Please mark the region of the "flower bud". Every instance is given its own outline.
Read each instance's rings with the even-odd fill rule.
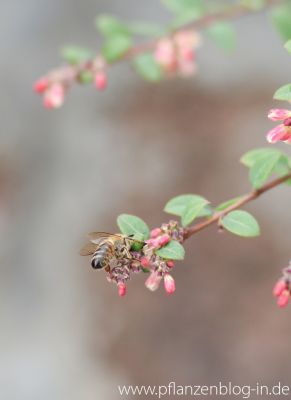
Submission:
[[[158,244],[161,246],[165,246],[170,240],[170,236],[167,234],[165,234],[161,236],[158,240]]]
[[[166,263],[169,268],[173,268],[174,266],[174,262],[172,260],[168,260]]]
[[[52,109],[61,107],[64,101],[64,97],[65,93],[64,87],[61,84],[55,83],[45,92],[43,102],[45,107],[49,109]]]
[[[105,72],[104,71],[100,71],[96,73],[95,78],[95,86],[97,89],[102,91],[102,90],[106,89],[107,85],[107,76]]]
[[[273,289],[273,295],[276,297],[280,296],[285,289],[287,289],[287,285],[285,281],[285,280],[282,279],[278,281],[275,285]]]
[[[273,121],[283,120],[289,117],[291,117],[291,111],[286,109],[271,109],[268,114],[268,118],[272,120]]]
[[[34,87],[33,87],[35,92],[40,94],[45,92],[48,88],[49,86],[49,82],[48,78],[44,77],[35,82]]]
[[[118,285],[118,293],[120,297],[122,297],[126,295],[126,286],[124,282],[119,282]]]
[[[152,238],[156,238],[161,235],[162,231],[160,228],[156,228],[152,230],[150,234],[151,239]]]
[[[151,291],[154,291],[158,289],[161,281],[162,280],[162,276],[156,271],[152,271],[150,275],[145,282],[145,286]]]
[[[142,267],[147,268],[150,264],[150,262],[148,258],[146,257],[142,257],[140,260],[140,265],[141,263]]]
[[[164,287],[167,293],[170,294],[174,293],[175,291],[175,281],[173,277],[169,274],[167,272],[164,276]]]
[[[280,295],[277,300],[277,303],[280,308],[283,308],[287,306],[289,302],[290,298],[290,294],[289,290],[285,289]]]

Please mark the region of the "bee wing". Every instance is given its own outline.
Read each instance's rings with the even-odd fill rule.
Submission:
[[[89,239],[92,243],[94,243],[98,244],[101,239],[112,237],[113,238],[119,239],[123,236],[119,234],[114,234],[106,232],[92,232],[87,235]]]
[[[91,242],[89,243],[87,243],[79,252],[81,256],[86,256],[91,255],[98,249],[99,245]]]
[[[135,235],[125,236],[127,235],[109,233],[107,232],[92,232],[88,234],[88,236],[89,240],[93,243],[99,243],[100,239],[111,237],[113,239],[118,240],[122,238],[125,238],[133,242],[144,243],[143,241],[138,240],[133,237]]]

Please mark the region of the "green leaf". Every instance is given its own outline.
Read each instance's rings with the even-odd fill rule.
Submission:
[[[130,32],[130,30],[128,26],[117,18],[113,16],[107,14],[103,14],[98,16],[97,15],[95,22],[96,27],[101,34],[106,37],[122,35],[126,35],[129,36]]]
[[[255,218],[249,213],[245,211],[237,210],[231,212],[222,218],[221,222],[224,228],[233,233],[240,236],[245,237],[254,237],[260,235],[260,229],[258,224]]]
[[[276,165],[281,157],[281,156],[280,152],[275,152],[272,154],[270,154],[257,160],[250,169],[250,175],[249,175],[252,186],[256,188],[260,188],[264,182],[268,179],[273,172]]]
[[[150,237],[149,236],[149,228],[145,222],[140,218],[132,215],[125,214],[121,214],[117,219],[117,224],[119,228],[122,233],[128,236],[133,235],[136,240],[145,240]]]
[[[210,26],[207,30],[207,32],[211,39],[213,39],[218,46],[225,50],[229,52],[231,52],[235,49],[236,43],[236,35],[234,30],[231,25],[231,24],[224,22],[219,22]]]
[[[187,195],[180,195],[175,197],[170,200],[169,200],[164,209],[165,212],[182,217],[185,211],[190,205],[194,203],[194,204],[198,201],[202,200],[204,201],[206,200],[202,197],[197,195],[189,194],[185,194]],[[200,217],[203,211],[203,209],[199,215]],[[210,211],[208,208],[207,213]]]
[[[254,149],[249,151],[242,156],[240,160],[240,162],[246,166],[247,167],[252,167],[255,163],[259,161],[275,154],[278,154],[285,155],[277,149],[273,148],[257,148],[259,149]]]
[[[204,12],[205,8],[203,1],[199,0],[162,0],[162,3],[172,12],[176,14],[185,14],[190,12],[191,14],[196,13],[198,18],[200,17],[202,12]]]
[[[88,84],[93,82],[94,78],[92,72],[88,71],[81,71],[81,72],[78,77],[80,82],[83,84]]]
[[[278,89],[275,93],[273,97],[275,98],[273,99],[287,101],[291,101],[291,84],[286,84]],[[291,26],[291,23],[290,24]]]
[[[156,24],[144,22],[134,22],[136,23],[131,23],[128,27],[131,33],[134,34],[144,36],[160,37],[164,35],[165,33],[165,29],[161,26]]]
[[[284,4],[273,9],[272,14],[272,20],[275,27],[279,33],[282,37],[284,41],[291,39],[291,8],[290,4]]]
[[[201,212],[204,208],[209,202],[205,199],[203,197],[197,196],[196,197],[192,199],[184,210],[181,218],[182,226],[185,227],[191,223],[196,217],[198,217]]]
[[[184,247],[177,241],[173,240],[168,243],[168,244],[164,246],[160,249],[156,251],[156,254],[163,258],[173,260],[183,260],[185,256],[185,252]]]
[[[241,197],[238,197],[231,199],[224,202],[218,205],[215,209],[215,210],[219,212],[220,211],[222,211],[226,209],[232,205],[234,204],[241,199]]]
[[[152,54],[147,53],[137,56],[134,60],[134,65],[137,72],[146,80],[152,82],[156,82],[160,81],[163,75],[161,68],[156,62]]]
[[[116,36],[111,36],[106,40],[102,50],[102,53],[105,58],[109,63],[113,62],[117,60],[121,57],[131,48],[132,44],[132,39],[130,36],[124,35],[114,35]]]
[[[285,44],[284,46],[289,53],[291,53],[291,40],[288,40]]]
[[[81,63],[93,57],[93,52],[88,49],[75,46],[67,46],[62,49],[61,54],[64,60],[73,65]]]

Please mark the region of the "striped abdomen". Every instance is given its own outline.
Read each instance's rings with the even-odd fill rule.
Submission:
[[[105,242],[101,244],[100,245],[93,255],[91,260],[91,264],[92,268],[97,269],[101,269],[107,267],[112,256],[113,252],[113,244],[109,242]]]

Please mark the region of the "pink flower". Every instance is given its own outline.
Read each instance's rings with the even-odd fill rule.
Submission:
[[[154,54],[154,57],[158,64],[168,73],[175,72],[177,67],[176,53],[173,41],[169,38],[164,38],[160,40],[159,40],[156,47]]]
[[[169,274],[167,272],[164,276],[164,285],[165,289],[168,294],[171,294],[175,292],[175,281],[173,277]]]
[[[291,111],[290,111],[286,109],[271,109],[268,114],[268,118],[272,119],[270,120],[277,121],[281,120],[284,122],[278,125],[267,133],[267,140],[271,143],[275,143],[279,141],[282,141],[286,143],[291,143]]]
[[[152,271],[150,275],[145,282],[145,286],[151,291],[154,291],[158,289],[162,279],[162,276],[156,271]]]
[[[275,285],[273,289],[273,295],[276,297],[280,296],[285,289],[287,289],[287,284],[285,280],[281,279],[275,284]]]
[[[162,231],[160,228],[156,228],[152,230],[150,234],[151,238],[156,238],[161,235]]]
[[[105,72],[104,71],[100,71],[96,73],[95,78],[95,86],[98,90],[102,90],[106,89],[107,85],[107,76]]]
[[[291,111],[286,109],[271,109],[268,114],[268,118],[272,120],[273,121],[283,120],[289,117],[291,117]]]
[[[61,84],[55,83],[45,92],[43,102],[45,107],[49,109],[52,109],[61,107],[64,101],[65,91],[64,87]]]
[[[49,86],[49,82],[48,78],[44,77],[35,82],[34,86],[34,90],[35,92],[40,94],[45,92],[47,90]]]
[[[170,239],[170,236],[167,234],[165,234],[161,236],[158,240],[159,247],[160,245],[161,247],[167,245],[165,244],[169,243]]]
[[[122,297],[126,295],[126,286],[124,282],[119,282],[118,285],[118,293],[120,297]]]
[[[174,262],[171,260],[167,261],[166,263],[169,268],[173,268],[174,266]]]
[[[290,139],[291,137],[291,130],[283,124],[280,124],[268,132],[267,137],[268,142],[271,143],[275,143],[279,141],[286,141]]]
[[[147,268],[150,264],[150,262],[148,258],[146,257],[142,257],[140,260],[140,265],[141,263],[142,267]]]
[[[290,291],[287,289],[285,289],[280,295],[277,300],[277,303],[280,308],[284,308],[288,305],[290,298]]]

